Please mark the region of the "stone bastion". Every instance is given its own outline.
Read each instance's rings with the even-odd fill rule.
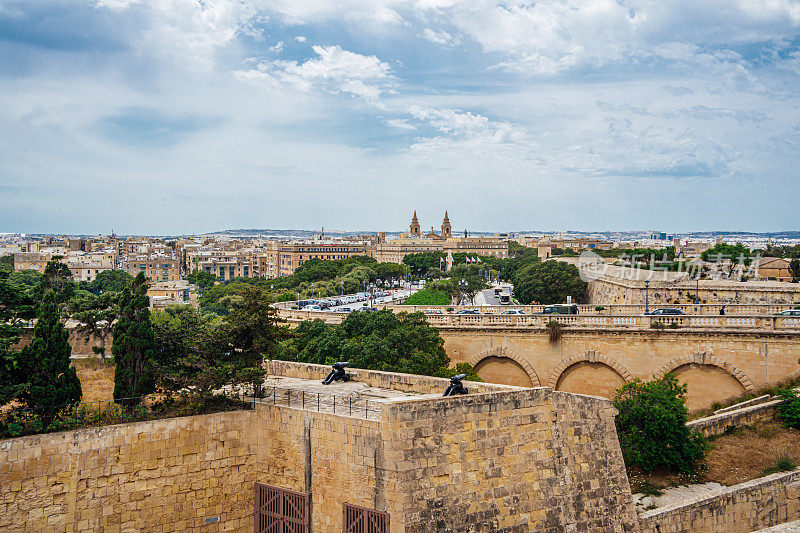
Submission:
[[[658,512],[640,518],[634,507],[614,424],[615,409],[607,399],[556,391],[546,387],[529,388],[466,382],[469,394],[442,398],[448,379],[352,369],[350,381],[321,385],[330,367],[274,361],[267,363],[266,395],[249,410],[109,426],[0,441],[0,531],[288,531],[341,532],[344,527],[373,532],[495,531],[500,532],[625,531],[658,530]],[[760,505],[757,516],[747,524],[768,526],[796,515],[797,489],[774,489],[775,480],[769,480],[774,507],[781,510],[770,516],[754,497],[726,495],[733,511],[744,513],[740,505]],[[713,524],[709,531],[727,531],[725,505],[717,502],[706,515],[691,506],[684,512]],[[671,509],[664,519],[671,531],[690,531],[692,520],[679,509]]]

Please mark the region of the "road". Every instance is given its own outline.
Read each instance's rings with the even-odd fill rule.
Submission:
[[[373,300],[373,305],[381,303],[391,303],[392,301],[407,297],[414,292],[416,292],[416,289],[412,290],[408,289],[395,289],[390,296],[380,297]],[[335,311],[344,308],[348,308],[352,310],[369,306],[369,300],[364,300],[332,307],[327,311]]]
[[[480,292],[475,296],[474,305],[479,306],[489,305],[496,306],[500,306],[499,296],[494,294],[494,288],[489,288],[491,289],[486,289]]]

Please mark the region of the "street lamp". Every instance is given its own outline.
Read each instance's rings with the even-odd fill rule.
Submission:
[[[341,287],[341,291],[342,297],[344,293],[343,284],[344,284],[343,280],[340,281]]]
[[[462,300],[464,299],[468,285],[468,283],[463,278],[458,282],[459,289],[462,295]]]
[[[696,279],[696,287],[695,300],[695,304],[699,304],[700,303],[699,294],[699,285],[700,273],[699,270]]]
[[[649,314],[649,302],[648,298],[649,280],[645,280],[645,315]]]

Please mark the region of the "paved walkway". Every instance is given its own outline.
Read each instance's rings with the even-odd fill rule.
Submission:
[[[800,521],[794,521],[778,525],[765,529],[759,531],[758,533],[800,533]]]

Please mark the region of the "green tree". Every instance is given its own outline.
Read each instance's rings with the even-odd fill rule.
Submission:
[[[87,342],[96,338],[100,340],[100,346],[93,346],[93,351],[102,358],[106,357],[107,339],[113,330],[114,322],[119,314],[118,302],[119,298],[119,292],[104,292],[99,296],[95,296],[90,293],[83,297],[71,299],[68,306],[72,318],[79,322],[78,330],[83,333]]]
[[[410,272],[413,276],[424,277],[429,269],[434,268],[443,268],[444,264],[443,259],[446,260],[446,255],[442,252],[422,252],[420,253],[408,254],[404,256],[403,263],[409,266]]]
[[[285,329],[281,327],[276,309],[271,306],[264,290],[259,287],[251,286],[241,292],[242,305],[225,317],[220,327],[220,336],[217,344],[222,343],[222,351],[228,355],[229,375],[229,384],[251,383],[255,388],[263,381],[264,375],[263,362],[265,358],[273,358],[276,354],[278,343],[288,335]]]
[[[704,261],[716,261],[720,259],[731,259],[735,264],[741,257],[746,265],[750,263],[752,252],[749,248],[740,243],[733,245],[722,243],[718,243],[713,247],[701,253],[701,259]]]
[[[40,283],[42,279],[42,274],[34,270],[23,270],[19,271],[15,271],[8,274],[8,282],[33,295],[36,288]]]
[[[208,289],[214,286],[216,276],[208,272],[196,270],[186,276],[186,280],[190,283],[197,285],[200,294],[204,293]]]
[[[0,271],[10,272],[14,271],[14,256],[11,254],[0,256]]]
[[[681,385],[675,375],[668,374],[661,378],[644,383],[637,379],[626,384],[617,391],[614,400],[614,406],[620,411],[615,422],[626,464],[639,466],[647,473],[659,468],[684,473],[692,473],[704,456],[707,449],[706,443],[701,435],[687,427],[687,409],[685,403],[686,385]]]
[[[529,304],[533,302],[544,304],[561,303],[567,301],[567,296],[571,296],[574,300],[580,302],[585,300],[588,283],[580,279],[580,274],[576,266],[558,261],[545,261],[532,263],[518,271],[513,278],[514,288],[514,295],[522,304]]]
[[[189,306],[173,305],[153,314],[152,318],[157,366],[156,377],[156,386],[159,391],[171,394],[183,390],[192,390],[202,398],[208,398],[214,390],[225,384],[232,369],[227,358],[230,348],[219,334],[217,323],[203,320],[197,311]]]
[[[371,266],[371,268],[375,271],[377,278],[385,281],[390,280],[397,280],[405,276],[408,269],[409,268],[405,265],[394,263],[378,263]]]
[[[68,332],[59,319],[56,304],[56,294],[49,289],[43,296],[39,311],[32,341],[21,350],[15,362],[15,389],[13,397],[27,407],[34,410],[46,427],[57,415],[59,410],[56,406],[73,405],[79,403],[82,396],[81,385],[74,367],[70,366],[71,348],[68,341]]]
[[[296,269],[293,275],[297,281],[303,281],[314,282],[324,280],[329,280],[335,278],[338,273],[340,266],[336,261],[328,261],[315,258],[304,262],[301,266]]]
[[[781,421],[786,427],[800,429],[800,396],[795,389],[778,389],[778,395],[782,397],[783,402],[778,405],[778,409]]]
[[[100,272],[90,284],[90,290],[96,294],[101,294],[111,292],[121,293],[133,280],[132,276],[126,272],[121,270],[108,270]]]
[[[154,379],[155,353],[153,328],[150,320],[149,299],[146,294],[148,286],[144,274],[140,272],[129,286],[122,293],[119,305],[119,318],[113,328],[113,338],[112,353],[116,364],[114,398],[118,399],[142,397],[154,391]],[[139,400],[128,400],[120,403],[133,404]]]
[[[292,338],[281,343],[278,358],[320,364],[328,364],[338,361],[349,361],[354,368],[360,368],[446,377],[453,375],[453,369],[448,368],[450,361],[444,349],[444,342],[436,329],[429,326],[421,313],[408,314],[404,313],[395,314],[389,311],[380,311],[371,313],[351,313],[342,324],[335,326],[327,325],[319,321],[307,321],[300,324],[293,332]],[[461,370],[467,373],[467,367],[461,366]]]
[[[790,261],[789,269],[793,279],[793,281],[800,281],[800,259],[795,258]]]
[[[66,264],[54,260],[47,263],[44,273],[36,290],[40,299],[48,289],[54,291],[54,299],[57,304],[65,303],[73,296],[75,289],[75,285],[71,271]]]
[[[16,359],[17,351],[12,350],[12,346],[19,341],[21,332],[20,321],[31,318],[35,316],[35,306],[31,297],[24,288],[10,282],[10,272],[0,270],[0,405],[4,405],[12,399],[17,386],[16,379],[16,370],[17,364]]]

